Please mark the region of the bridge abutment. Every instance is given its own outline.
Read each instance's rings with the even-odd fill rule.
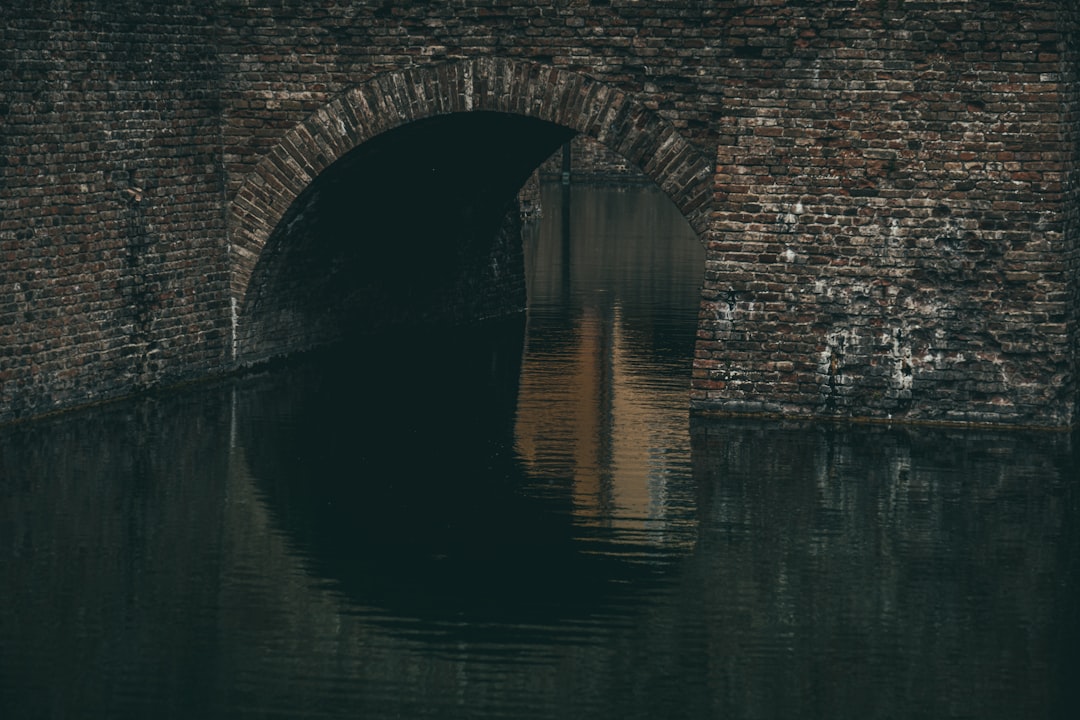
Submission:
[[[883,4],[860,3],[855,11],[758,18],[773,37],[796,31],[799,50],[775,63],[765,49],[726,74],[737,110],[722,119],[693,396],[694,407],[715,412],[917,421],[1067,425],[1074,414],[1078,254],[1076,14],[1031,3],[972,16],[958,13],[979,3]]]

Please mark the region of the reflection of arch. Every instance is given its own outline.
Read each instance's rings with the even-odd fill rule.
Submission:
[[[298,196],[331,164],[366,141],[386,131],[428,117],[470,111],[492,111],[533,117],[569,128],[596,139],[635,164],[667,193],[700,237],[704,235],[713,173],[710,161],[678,134],[674,126],[623,92],[579,74],[529,62],[491,58],[407,69],[378,76],[344,93],[288,132],[248,176],[230,205],[230,292],[234,310],[234,346],[236,314],[243,308],[248,286],[261,252],[274,229]]]

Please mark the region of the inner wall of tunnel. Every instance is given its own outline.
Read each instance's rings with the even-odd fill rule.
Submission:
[[[525,286],[517,194],[533,171],[577,133],[571,129],[535,118],[499,112],[468,112],[435,116],[403,125],[366,141],[328,167],[296,199],[271,234],[258,260],[240,316],[238,347],[241,361],[250,364],[391,329],[463,324],[511,315],[525,308]]]

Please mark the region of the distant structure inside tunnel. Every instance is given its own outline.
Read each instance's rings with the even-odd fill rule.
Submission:
[[[532,172],[573,137],[588,138],[664,189],[707,248],[690,404],[697,412],[903,421],[1065,426],[1075,421],[1080,340],[1080,172],[1079,7],[1068,0],[916,0],[504,2],[409,3],[205,2],[174,0],[142,5],[12,1],[0,10],[0,421],[11,421],[225,372],[381,327],[475,322],[519,311],[524,301],[515,195]]]

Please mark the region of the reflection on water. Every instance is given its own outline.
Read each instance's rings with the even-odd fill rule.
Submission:
[[[702,247],[680,216],[654,189],[608,193],[600,203],[584,188],[548,188],[542,200],[549,219],[527,245],[529,327],[516,420],[517,450],[533,475],[568,480],[577,518],[620,528],[624,533],[645,532],[655,538],[688,510],[687,488],[667,481],[673,475],[687,475],[689,459],[686,404],[704,256]]]
[[[241,380],[8,430],[0,436],[0,717],[761,717],[1074,717],[1078,660],[1078,499],[1070,437],[1048,434],[688,420],[685,409],[701,256],[681,222],[650,190],[604,192],[577,187],[568,198],[547,189],[544,223],[528,241],[531,305],[528,320],[487,332],[389,338]]]
[[[733,679],[743,687],[751,716],[791,716],[1070,717],[1075,709],[1077,562],[1075,470],[1062,438],[1056,436],[913,429],[790,427],[741,423],[696,426],[694,440],[701,534],[693,558],[701,581],[689,590],[707,607],[709,644],[736,654],[741,667]]]

